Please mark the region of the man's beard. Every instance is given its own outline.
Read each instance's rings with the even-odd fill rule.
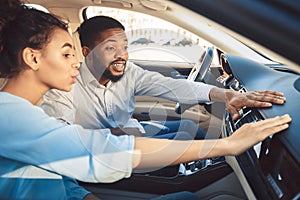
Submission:
[[[116,76],[111,73],[107,68],[103,73],[103,77],[104,77],[112,81],[113,82],[117,82],[118,81],[123,77],[124,73],[124,71],[122,75],[120,75]]]

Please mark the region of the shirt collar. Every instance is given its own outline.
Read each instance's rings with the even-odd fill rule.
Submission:
[[[99,86],[100,85],[98,81],[92,74],[88,68],[85,62],[82,62],[81,67],[79,69],[80,74],[82,81],[84,85],[88,85],[91,84],[95,86]]]

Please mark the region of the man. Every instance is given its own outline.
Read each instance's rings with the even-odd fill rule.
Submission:
[[[70,124],[74,123],[82,125],[84,128],[95,129],[101,128],[116,135],[129,133],[128,134],[160,137],[172,139],[182,139],[181,136],[185,139],[192,139],[196,135],[197,138],[203,139],[205,135],[204,131],[198,128],[196,124],[190,121],[170,122],[165,122],[160,125],[158,129],[153,132],[153,126],[144,126],[135,119],[131,118],[135,107],[135,96],[139,96],[143,95],[166,98],[170,100],[187,104],[195,104],[200,102],[221,101],[226,102],[227,109],[236,119],[239,110],[244,106],[267,107],[271,106],[271,103],[283,104],[285,99],[282,94],[270,91],[246,93],[242,94],[234,91],[221,89],[211,85],[179,79],[174,79],[162,76],[161,74],[144,70],[138,66],[128,61],[128,42],[125,33],[125,29],[121,23],[112,18],[104,16],[98,16],[89,19],[82,23],[78,31],[82,48],[82,52],[85,57],[85,61],[81,64],[80,74],[77,78],[77,82],[70,93],[53,90],[49,92],[45,95],[42,107],[49,115],[54,116]]]
[[[285,99],[281,93],[271,92],[270,91],[241,94],[233,91],[220,89],[213,86],[201,83],[197,83],[164,77],[158,73],[147,71],[132,63],[128,62],[127,39],[124,32],[125,28],[117,20],[103,16],[99,16],[87,20],[80,26],[79,31],[80,39],[82,47],[82,52],[85,57],[85,61],[81,64],[80,73],[73,87],[71,92],[63,92],[56,90],[52,90],[45,95],[42,107],[48,114],[60,119],[69,124],[79,124],[88,129],[103,129],[103,132],[112,133],[117,135],[126,134],[132,134],[136,136],[144,135],[148,136],[154,134],[136,120],[131,118],[135,107],[135,95],[144,95],[160,97],[187,104],[193,104],[201,102],[218,101],[226,102],[227,107],[230,113],[236,118],[238,115],[238,110],[244,106],[267,107],[271,106],[271,103],[283,104]],[[162,126],[162,130],[155,131],[156,137],[160,137],[172,139],[188,139],[192,139],[196,134],[198,138],[203,138],[205,133],[190,121],[184,121],[181,123],[175,122],[175,125],[165,126],[172,122],[167,122]],[[70,178],[70,183],[76,186],[76,181]],[[185,197],[192,195],[184,192]],[[85,191],[82,187],[77,190]],[[175,194],[180,199],[184,199]]]

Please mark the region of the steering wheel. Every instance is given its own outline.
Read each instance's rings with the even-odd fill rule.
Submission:
[[[213,57],[213,55],[214,47],[208,47],[207,51],[201,56],[200,60],[201,66],[200,64],[196,64],[191,71],[187,79],[188,80],[200,82],[202,82],[208,71],[212,61]]]
[[[201,82],[203,81],[210,67],[213,57],[213,55],[214,47],[208,47],[207,51],[202,55],[200,59],[200,63],[195,65],[192,69],[187,79],[187,80]],[[188,108],[192,106],[193,105],[183,104],[177,103],[175,107],[175,111],[177,114],[181,114]]]

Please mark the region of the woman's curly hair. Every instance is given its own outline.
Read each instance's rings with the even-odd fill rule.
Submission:
[[[26,69],[22,57],[22,50],[28,47],[35,49],[41,49],[49,42],[51,35],[56,28],[60,28],[67,31],[69,30],[67,24],[53,15],[24,5],[20,0],[1,0],[0,11],[0,78],[9,78],[19,74],[22,70]]]

